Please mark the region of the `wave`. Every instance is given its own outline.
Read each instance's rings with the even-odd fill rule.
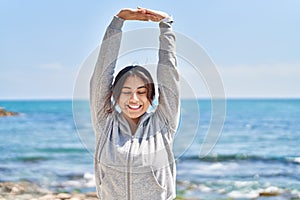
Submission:
[[[19,161],[30,163],[36,163],[41,161],[45,161],[50,159],[49,157],[41,156],[27,156],[25,157],[16,157],[16,160]]]
[[[251,155],[237,154],[229,154],[227,155],[210,155],[203,158],[199,158],[201,157],[195,155],[189,156],[183,156],[177,160],[180,160],[178,161],[190,160],[206,162],[217,162],[236,161],[241,161],[260,162],[272,162],[289,163],[300,164],[300,157],[291,157],[293,156],[286,157],[266,156]]]
[[[25,154],[21,156],[19,156],[12,158],[12,160],[19,161],[27,163],[34,163],[51,160],[51,159],[55,159],[55,154],[59,154],[60,155],[65,154],[63,155],[74,154],[81,154],[85,152],[85,150],[81,148],[36,148],[35,151],[36,152],[31,155]]]
[[[85,152],[85,149],[81,148],[37,148],[35,149],[39,152],[54,153],[81,153]]]
[[[62,175],[60,178],[60,181],[53,183],[49,183],[47,184],[51,184],[52,189],[53,189],[56,191],[63,190],[71,192],[75,190],[78,190],[82,192],[87,192],[94,191],[94,189],[96,185],[95,181],[94,174],[89,172],[84,172],[86,173],[74,173]]]

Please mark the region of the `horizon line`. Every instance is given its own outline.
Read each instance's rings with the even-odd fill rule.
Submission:
[[[293,100],[293,99],[297,100],[298,98],[300,101],[300,96],[289,96],[291,97],[285,96],[277,96],[272,97],[272,96],[267,97],[257,96],[231,96],[233,97],[217,98],[213,98],[216,100],[220,99],[231,100],[269,100],[284,99],[288,100],[289,99]],[[61,98],[57,97],[59,98],[5,98],[1,99],[0,97],[0,102],[3,101],[73,101],[80,100],[78,101],[84,100],[82,101],[90,100],[87,98],[76,98],[78,99],[70,98]],[[192,100],[196,99],[201,100],[213,100],[209,97],[201,97],[197,98],[181,98],[181,100]]]

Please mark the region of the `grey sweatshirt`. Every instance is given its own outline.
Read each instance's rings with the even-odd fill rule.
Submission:
[[[174,199],[176,195],[175,182],[176,184],[176,167],[172,148],[174,136],[178,125],[180,105],[179,90],[179,76],[176,67],[175,44],[175,36],[172,30],[171,23],[163,22],[159,23],[160,31],[159,42],[159,60],[157,68],[157,77],[159,97],[157,106],[154,112],[144,114],[139,121],[137,129],[135,133],[131,133],[130,126],[122,114],[115,110],[111,113],[107,114],[104,108],[106,96],[112,86],[114,70],[118,56],[120,45],[122,32],[121,30],[124,20],[114,17],[107,29],[102,43],[96,65],[90,84],[90,107],[93,126],[96,137],[95,162],[95,172],[96,186],[98,197],[102,200],[159,200]]]

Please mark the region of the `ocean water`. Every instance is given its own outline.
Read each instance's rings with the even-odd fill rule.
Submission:
[[[227,100],[225,122],[221,133],[211,152],[205,157],[198,157],[206,136],[208,128],[211,124],[211,104],[209,100],[182,100],[182,111],[179,131],[175,137],[174,149],[177,165],[177,195],[198,199],[300,199],[300,99],[243,99],[241,100]],[[75,112],[73,116],[72,100],[44,101],[0,101],[0,106],[12,111],[21,112],[20,116],[0,118],[0,181],[14,181],[27,180],[57,191],[94,191],[93,168],[93,150],[94,144],[89,115],[88,102],[74,103]],[[194,110],[196,104],[200,110]]]

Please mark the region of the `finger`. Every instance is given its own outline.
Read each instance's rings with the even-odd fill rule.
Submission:
[[[152,14],[161,18],[167,17],[168,15],[168,14],[161,11],[154,10],[150,9],[146,9],[146,12],[150,14]]]
[[[146,9],[143,8],[138,6],[137,9],[138,11],[143,13],[146,14]]]
[[[161,19],[168,16],[167,15],[167,14],[161,11],[154,10],[140,7],[139,5],[137,8],[137,9],[142,10],[147,14],[155,15],[156,16]]]
[[[152,15],[150,15],[149,18],[150,20],[156,22],[160,21],[160,18],[156,16]]]
[[[144,10],[137,10],[137,13],[142,14],[146,14],[146,11]]]
[[[145,9],[147,13],[152,14],[153,14],[157,15],[158,13],[158,11],[153,10],[149,9]]]

